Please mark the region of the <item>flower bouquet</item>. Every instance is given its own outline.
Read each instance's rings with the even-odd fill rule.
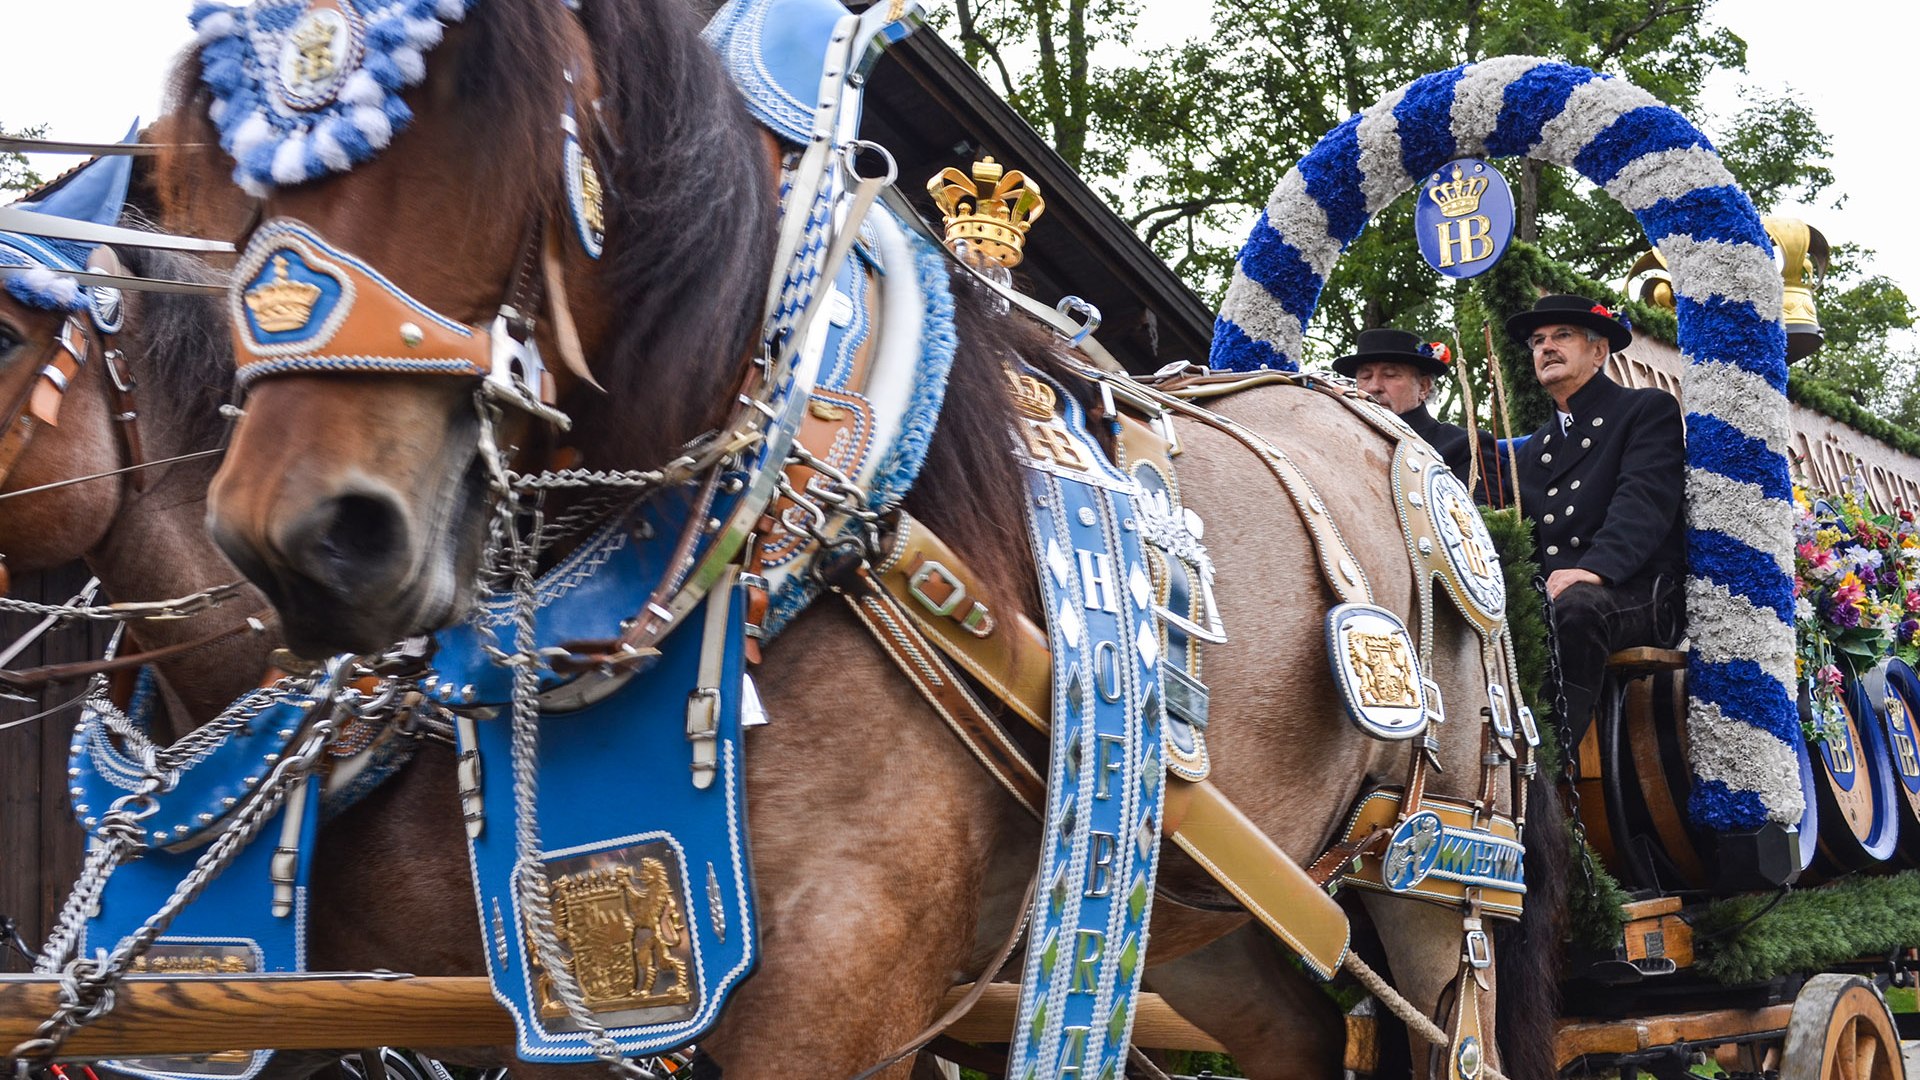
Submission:
[[[1811,693],[1813,719],[1806,734],[1811,741],[1821,739],[1838,724],[1842,682],[1847,675],[1866,670],[1891,653],[1913,664],[1920,655],[1915,633],[1920,632],[1920,531],[1911,508],[1899,508],[1892,514],[1875,514],[1866,503],[1864,481],[1858,475],[1842,481],[1840,492],[1822,498],[1795,487],[1795,619],[1797,635],[1797,675]]]

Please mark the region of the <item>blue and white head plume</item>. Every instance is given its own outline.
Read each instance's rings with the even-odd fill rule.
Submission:
[[[86,272],[88,256],[94,245],[17,233],[0,232],[0,266],[26,268],[24,273],[9,273],[2,279],[7,292],[22,303],[45,309],[72,311],[88,309],[95,291],[79,284],[71,274]],[[119,224],[131,178],[132,158],[123,154],[97,158],[35,193],[34,199],[17,203],[17,208],[51,216],[104,225]]]
[[[257,196],[274,186],[296,184],[334,172],[344,172],[374,156],[413,118],[400,93],[425,79],[425,53],[439,43],[447,25],[461,20],[477,0],[259,0],[241,7],[202,0],[189,15],[199,43],[203,81],[214,94],[210,114],[220,134],[220,143],[235,159],[234,181]]]
[[[1798,776],[1802,740],[1795,709],[1790,483],[1781,282],[1760,217],[1703,134],[1683,116],[1626,80],[1539,58],[1501,57],[1418,78],[1328,133],[1279,183],[1243,249],[1214,335],[1211,365],[1222,369],[1297,368],[1304,330],[1333,264],[1374,214],[1439,166],[1458,156],[1523,156],[1575,169],[1629,209],[1669,261],[1677,302],[1688,437],[1689,709],[1694,787],[1689,809],[1697,823],[1724,831],[1798,821],[1805,801]]]

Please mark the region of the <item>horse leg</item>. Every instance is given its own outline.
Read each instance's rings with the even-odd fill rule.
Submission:
[[[1451,1016],[1440,1014],[1443,1003],[1451,1012],[1453,995],[1447,992],[1459,972],[1462,946],[1462,914],[1458,910],[1436,904],[1370,894],[1363,898],[1392,968],[1391,986],[1445,1031],[1450,1029]],[[1497,971],[1492,991],[1481,994],[1482,1042],[1492,1062],[1499,1064],[1494,1017]],[[1429,1075],[1430,1063],[1447,1048],[1434,1046],[1409,1029],[1408,1033],[1415,1080]],[[1497,933],[1497,924],[1488,934]]]
[[[1149,967],[1143,978],[1147,988],[1161,995],[1177,1013],[1204,1029],[1227,1048],[1242,1073],[1251,1080],[1341,1076],[1347,1030],[1336,1004],[1294,967],[1286,954],[1264,927],[1251,921],[1241,928],[1175,960]]]
[[[983,889],[995,858],[1017,858],[1032,847],[1002,836],[1017,810],[845,612],[824,603],[797,620],[770,652],[757,678],[771,723],[750,731],[745,752],[761,946],[756,973],[741,985],[715,1029],[699,1043],[730,1080],[799,1076],[851,1076],[902,1045],[935,1016],[946,989],[968,977]],[[885,1075],[904,1080],[914,1067],[905,1060]]]

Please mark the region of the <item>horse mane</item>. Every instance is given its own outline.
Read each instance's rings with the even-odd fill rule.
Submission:
[[[592,146],[607,178],[607,243],[603,276],[616,321],[594,369],[608,393],[581,392],[566,404],[579,432],[596,432],[600,442],[579,447],[591,462],[607,467],[655,466],[686,440],[723,419],[744,359],[757,347],[778,222],[773,173],[764,137],[717,56],[698,36],[703,13],[677,0],[587,0],[579,13],[593,47],[602,100],[596,116],[606,128]],[[963,274],[953,282],[959,343],[942,411],[920,477],[904,502],[907,510],[968,556],[992,593],[1036,603],[1024,524],[1025,481],[1010,448],[1015,418],[1002,368],[1015,357],[1057,375],[1065,373],[1052,334],[1027,320],[995,314],[989,298]],[[495,139],[536,154],[554,149],[552,114],[538,85],[563,63],[558,4],[499,4],[476,8],[478,41],[470,45],[460,84],[488,87],[499,109],[489,123]]]
[[[154,292],[129,292],[129,312],[121,338],[139,384],[136,392],[141,424],[171,432],[176,453],[214,448],[224,440],[227,424],[218,411],[230,398],[234,375],[230,327],[222,297]],[[199,258],[166,250],[119,247],[115,250],[134,275],[217,285],[223,279]],[[136,209],[124,214],[121,226],[153,230],[153,225]]]

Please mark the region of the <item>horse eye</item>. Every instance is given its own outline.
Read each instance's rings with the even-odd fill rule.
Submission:
[[[0,357],[9,354],[23,343],[22,337],[10,327],[0,323]]]

